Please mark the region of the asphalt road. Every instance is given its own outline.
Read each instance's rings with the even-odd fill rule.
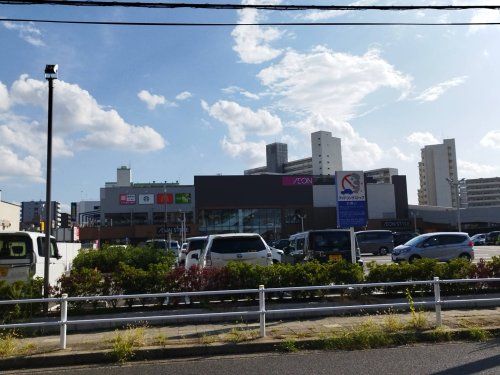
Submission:
[[[18,374],[43,373],[47,375],[55,374],[88,375],[104,374],[108,375],[151,374],[174,374],[178,375],[191,374],[243,375],[272,374],[302,375],[307,374],[378,374],[437,374],[441,375],[500,374],[500,340],[481,343],[450,343],[357,351],[344,352],[336,351],[302,352],[287,354],[278,353],[207,358],[196,358],[184,360],[172,360],[131,363],[121,366],[99,366],[83,368],[70,368],[36,371],[14,372]]]
[[[475,257],[474,262],[477,263],[481,257],[487,261],[490,260],[494,256],[500,256],[500,246],[474,246],[475,253]],[[374,261],[378,263],[392,263],[390,254],[385,256],[375,256],[371,254],[366,254],[362,253],[362,259],[367,263],[371,261]]]

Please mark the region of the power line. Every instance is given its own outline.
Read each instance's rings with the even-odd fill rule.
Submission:
[[[329,11],[333,10],[342,11],[355,11],[368,10],[391,11],[432,10],[462,10],[477,9],[500,10],[500,4],[496,5],[297,5],[275,4],[244,4],[190,3],[174,2],[170,3],[160,2],[136,2],[114,1],[71,0],[40,0],[36,1],[24,0],[0,0],[0,4],[13,5],[46,5],[69,6],[106,7],[154,8],[163,8],[167,9],[184,8],[227,10],[254,9],[265,10],[290,11],[317,10]]]
[[[183,27],[211,27],[256,26],[347,26],[485,26],[500,25],[500,22],[456,22],[440,23],[392,22],[274,22],[252,23],[212,23],[190,22],[136,22],[114,21],[88,21],[66,20],[29,19],[9,18],[1,18],[0,22],[26,22],[41,23],[64,24],[97,25],[126,26],[160,26]]]

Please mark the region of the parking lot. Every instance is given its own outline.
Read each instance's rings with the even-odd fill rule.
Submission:
[[[500,256],[500,246],[474,246],[475,257],[474,262],[477,263],[481,258],[487,261],[491,260],[493,256]],[[381,264],[386,263],[392,263],[390,254],[383,256],[377,256],[370,254],[362,254],[362,258],[366,264],[367,263],[373,261]]]

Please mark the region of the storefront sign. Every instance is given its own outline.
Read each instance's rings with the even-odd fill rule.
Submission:
[[[139,194],[139,204],[143,204],[141,205],[147,204],[149,205],[154,204],[154,194]]]
[[[179,193],[175,194],[175,203],[178,204],[190,204],[191,202],[191,194],[189,193]]]
[[[172,234],[179,234],[183,231],[182,230],[180,226],[168,226],[166,227],[158,227],[157,230],[157,235]],[[190,232],[190,226],[186,226],[186,234],[189,234]]]
[[[361,227],[366,226],[367,222],[366,201],[364,178],[364,173],[361,171],[336,171],[336,178],[337,212],[337,224],[339,228]]]
[[[282,186],[312,186],[314,181],[313,177],[311,176],[283,176],[282,179]]]
[[[383,221],[381,226],[385,229],[390,229],[388,230],[397,229],[410,229],[412,225],[411,224],[410,220],[405,219],[401,220],[391,220]]]
[[[159,204],[172,204],[173,202],[173,194],[169,193],[161,193],[156,195],[156,203]]]
[[[135,194],[120,194],[119,199],[120,206],[121,205],[135,205],[136,203],[136,198]]]

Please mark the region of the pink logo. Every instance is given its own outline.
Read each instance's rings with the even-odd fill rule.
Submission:
[[[282,185],[285,186],[296,186],[300,185],[305,186],[312,186],[313,184],[313,177],[311,176],[283,176],[282,179]]]

